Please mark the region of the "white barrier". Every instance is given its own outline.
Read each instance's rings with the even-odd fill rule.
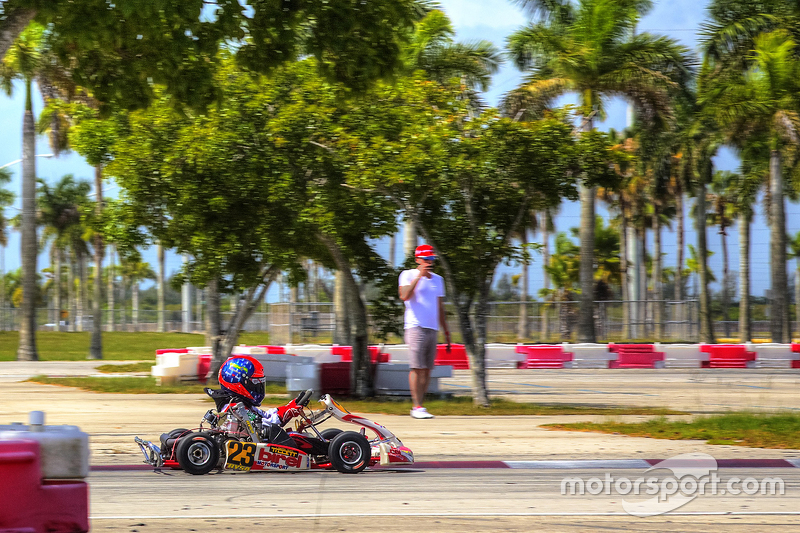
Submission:
[[[791,345],[787,344],[767,343],[760,344],[754,343],[746,343],[747,351],[754,351],[756,354],[755,368],[792,368],[792,361],[800,360],[800,353],[792,352]]]
[[[526,360],[526,355],[521,353],[516,353],[517,345],[494,343],[490,343],[485,346],[485,364],[486,368],[518,368],[518,363]]]
[[[29,415],[30,426],[20,423],[8,425],[0,425],[0,440],[4,441],[19,440],[34,440],[40,444],[41,470],[41,478],[46,479],[81,479],[87,477],[89,473],[89,438],[87,433],[81,431],[77,426],[67,425],[44,425],[45,413],[41,411],[32,411]]]
[[[700,352],[698,344],[665,344],[655,343],[655,350],[665,354],[664,364],[665,368],[700,368],[703,361],[709,361],[710,353]]]
[[[608,345],[604,344],[586,343],[574,344],[566,343],[562,343],[563,351],[573,353],[573,368],[608,368],[608,362],[612,360],[616,360],[618,356],[616,353],[609,352]]]
[[[409,365],[404,363],[380,363],[376,365],[375,382],[375,390],[377,394],[387,395],[410,396],[409,379]],[[431,371],[428,392],[435,394],[440,393],[439,383],[439,379],[445,377],[452,377],[453,367],[446,365],[437,365]]]

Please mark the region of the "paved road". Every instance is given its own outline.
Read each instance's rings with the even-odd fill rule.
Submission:
[[[719,477],[726,481],[732,476],[747,478],[781,477],[785,485],[785,496],[701,495],[668,516],[643,518],[626,515],[620,495],[574,496],[560,494],[563,477],[602,478],[610,471],[596,470],[546,471],[534,470],[486,469],[464,470],[410,469],[402,471],[376,470],[353,476],[329,472],[221,474],[194,477],[182,472],[95,472],[90,476],[92,529],[131,527],[139,531],[174,530],[216,531],[232,526],[234,530],[245,524],[280,527],[281,531],[374,531],[378,521],[384,531],[531,531],[584,531],[592,529],[614,529],[640,531],[706,531],[711,528],[736,531],[770,526],[770,531],[795,530],[800,526],[800,472],[793,469],[719,469]],[[635,479],[645,474],[642,470],[612,470],[610,476]],[[628,497],[632,501],[650,496]]]

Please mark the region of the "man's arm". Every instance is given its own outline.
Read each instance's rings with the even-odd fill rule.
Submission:
[[[399,288],[399,296],[401,300],[405,302],[411,298],[419,281],[423,277],[431,277],[430,271],[431,267],[426,264],[421,264],[417,269],[419,273],[417,277],[413,279],[410,284],[401,286]]]
[[[438,301],[439,315],[439,319],[440,325],[444,333],[449,352],[451,340],[449,329],[447,324],[445,307],[444,306],[444,298],[439,296]]]

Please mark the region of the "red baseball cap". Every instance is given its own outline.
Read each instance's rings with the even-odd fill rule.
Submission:
[[[432,246],[425,244],[417,247],[415,251],[415,257],[427,259],[436,259],[436,255],[434,250]]]

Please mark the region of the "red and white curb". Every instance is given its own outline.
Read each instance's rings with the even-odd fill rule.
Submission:
[[[489,460],[477,461],[424,461],[415,463],[411,465],[393,465],[383,466],[375,465],[375,469],[481,469],[521,469],[544,470],[589,470],[596,469],[600,470],[623,469],[647,469],[660,463],[663,459],[600,459],[596,460],[548,460],[514,461]],[[800,468],[800,458],[793,459],[717,459],[717,468]],[[91,467],[91,472],[126,471],[142,471],[153,470],[153,466],[143,465],[96,465]],[[689,458],[681,466],[692,467],[695,463]],[[670,464],[671,467],[677,466],[673,460]]]

